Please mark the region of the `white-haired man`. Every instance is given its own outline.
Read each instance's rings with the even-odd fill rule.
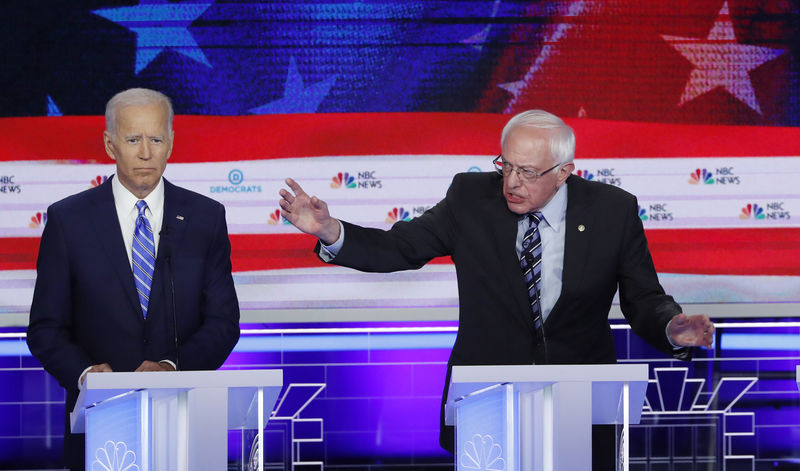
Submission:
[[[48,217],[41,241],[27,340],[31,352],[67,391],[64,451],[65,463],[71,470],[84,469],[84,436],[70,434],[69,416],[87,372],[202,370],[220,368],[239,339],[239,308],[231,274],[230,248],[223,206],[208,198],[173,185],[162,177],[173,147],[172,106],[167,96],[149,89],[129,89],[114,96],[106,106],[105,152],[116,162],[116,174],[104,184],[61,200],[48,208]]]
[[[365,271],[384,272],[418,268],[437,256],[451,256],[456,267],[459,293],[459,330],[448,364],[444,398],[452,365],[519,364],[583,364],[616,362],[615,346],[607,318],[617,288],[623,313],[635,332],[661,350],[678,358],[689,358],[688,346],[711,345],[714,327],[706,315],[686,317],[678,304],[659,285],[634,196],[618,188],[572,176],[575,139],[571,128],[558,117],[540,110],[531,110],[512,117],[501,134],[501,154],[494,161],[497,172],[456,174],[444,199],[411,222],[398,222],[388,231],[358,227],[332,218],[324,202],[306,194],[294,180],[286,179],[291,191],[280,190],[283,216],[302,231],[315,235],[319,240],[316,250],[324,261]],[[594,431],[594,469],[613,469],[613,431]],[[453,452],[453,430],[442,423],[441,445]]]

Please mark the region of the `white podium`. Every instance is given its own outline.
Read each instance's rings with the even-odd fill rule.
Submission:
[[[227,470],[228,429],[257,429],[259,443],[263,443],[263,430],[282,387],[283,377],[281,370],[224,370],[220,371],[141,372],[89,373],[70,417],[72,433],[86,433],[86,469],[171,470]],[[263,450],[259,447],[258,468],[263,469]]]
[[[453,366],[445,412],[445,423],[456,426],[456,469],[501,469],[507,471],[526,470],[591,470],[591,424],[621,424],[623,428],[619,456],[624,462],[624,469],[628,470],[628,423],[639,423],[648,381],[648,366],[644,364],[618,365],[545,365]]]
[[[798,388],[800,388],[800,365],[796,365],[796,381],[798,385]]]

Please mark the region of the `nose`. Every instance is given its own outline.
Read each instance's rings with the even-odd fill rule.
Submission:
[[[519,174],[519,169],[514,168],[507,177],[505,177],[510,187],[516,187],[520,185],[521,183],[521,178]]]
[[[140,153],[140,158],[144,160],[149,160],[151,157],[150,143],[146,140],[144,140],[142,144],[142,149]]]

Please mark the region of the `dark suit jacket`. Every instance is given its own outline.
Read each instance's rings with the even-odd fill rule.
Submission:
[[[544,324],[546,342],[536,344],[528,298],[515,249],[518,216],[509,210],[502,193],[502,177],[495,173],[468,173],[456,175],[444,199],[421,216],[409,222],[398,222],[388,231],[364,228],[344,223],[344,244],[332,262],[365,271],[384,272],[419,268],[434,257],[450,255],[456,267],[459,295],[459,328],[448,366],[457,365],[554,363],[561,364],[616,363],[616,353],[607,316],[615,293],[619,287],[621,308],[634,331],[655,347],[669,354],[674,353],[665,333],[667,322],[682,310],[659,284],[642,226],[635,197],[619,188],[570,176],[567,181],[568,188],[564,261],[561,295]]]
[[[31,309],[27,340],[31,352],[67,391],[66,412],[71,410],[77,397],[78,376],[90,365],[108,363],[114,371],[133,371],[144,361],[176,360],[173,314],[173,285],[179,344],[179,368],[183,370],[206,370],[220,368],[239,338],[239,308],[231,274],[230,248],[223,206],[217,202],[164,181],[164,214],[147,320],[143,319],[115,207],[110,179],[103,185],[66,198],[49,207],[37,263],[37,276]],[[70,437],[65,444],[67,454],[84,450],[67,450],[74,438]]]

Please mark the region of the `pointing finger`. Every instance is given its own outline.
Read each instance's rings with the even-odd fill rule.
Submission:
[[[302,188],[296,181],[291,178],[286,178],[285,182],[293,192],[297,195],[303,194],[304,192]]]

